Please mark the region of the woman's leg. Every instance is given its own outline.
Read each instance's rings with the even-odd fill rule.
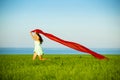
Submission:
[[[42,60],[42,55],[37,56],[39,57],[39,60]]]
[[[46,60],[46,59],[42,57],[42,55],[37,56],[39,57],[39,60]]]
[[[35,52],[33,55],[33,60],[35,60],[37,55]]]

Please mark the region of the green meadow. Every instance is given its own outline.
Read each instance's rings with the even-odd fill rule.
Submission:
[[[120,55],[107,55],[105,56],[109,58],[109,60],[99,60],[95,58],[90,55],[73,55],[68,54],[64,55],[44,55],[45,58],[48,58],[48,60],[43,61],[39,61],[38,58],[34,61],[32,61],[32,55],[0,55],[0,80],[120,80]]]

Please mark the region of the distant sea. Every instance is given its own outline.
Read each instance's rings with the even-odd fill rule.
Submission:
[[[43,48],[43,52],[46,54],[84,54],[86,53],[81,52],[68,48]],[[0,54],[33,54],[33,48],[0,48]],[[98,53],[103,54],[120,54],[120,48],[92,48],[90,49]]]

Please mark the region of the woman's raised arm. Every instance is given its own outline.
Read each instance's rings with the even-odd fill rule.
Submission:
[[[34,37],[31,31],[30,33],[31,36],[34,40]]]

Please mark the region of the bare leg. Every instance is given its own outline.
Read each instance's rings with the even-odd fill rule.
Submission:
[[[41,56],[43,55],[38,56],[39,58],[39,60],[47,60]]]
[[[33,55],[33,60],[35,60],[37,55],[35,52]]]
[[[37,56],[39,57],[39,60],[42,60],[42,55]]]

